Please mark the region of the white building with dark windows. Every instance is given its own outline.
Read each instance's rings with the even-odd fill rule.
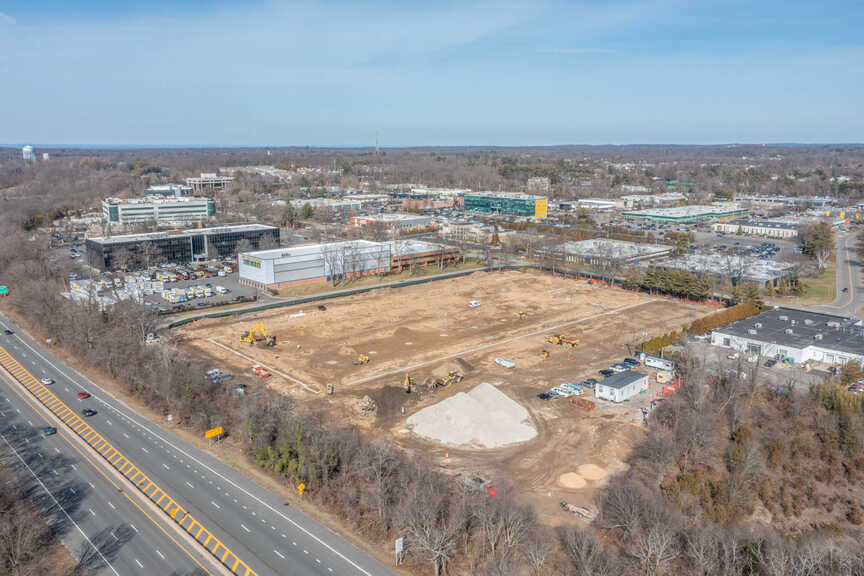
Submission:
[[[130,224],[152,222],[159,224],[171,224],[184,223],[207,220],[215,215],[215,202],[209,198],[146,196],[148,197],[125,199],[107,198],[102,201],[102,209],[103,217],[106,222],[120,224]]]
[[[849,362],[864,364],[864,327],[858,319],[789,308],[778,307],[749,318],[737,321],[713,331],[710,342],[715,345],[738,350],[749,355],[756,355],[768,358],[789,359],[795,363],[813,362],[831,365],[843,365]]]

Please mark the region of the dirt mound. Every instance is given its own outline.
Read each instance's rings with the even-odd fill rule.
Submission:
[[[580,489],[586,486],[586,482],[580,474],[573,472],[568,472],[559,476],[558,483],[563,487],[569,489]]]
[[[584,478],[588,480],[602,480],[607,474],[606,470],[594,464],[583,464],[578,467],[579,474]]]
[[[432,371],[432,376],[436,378],[444,378],[452,371],[459,371],[465,376],[473,370],[473,366],[460,358],[458,358],[440,365]]]

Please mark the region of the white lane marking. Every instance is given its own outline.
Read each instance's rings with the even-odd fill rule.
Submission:
[[[303,552],[308,555],[309,554],[308,550],[305,550],[304,548]]]
[[[106,423],[109,425],[113,425],[111,421],[107,419],[106,418]]]
[[[77,492],[74,488],[70,487],[69,489],[73,494],[77,494]]]
[[[284,560],[285,558],[285,556],[277,550],[274,550],[274,553]]]
[[[96,516],[94,511],[92,509],[88,509],[91,515],[95,517]]]
[[[64,387],[64,388],[66,392],[70,392],[70,389],[68,387]]]
[[[12,429],[17,431],[17,425],[13,424],[11,425]]]
[[[143,564],[137,559],[135,559],[136,565],[137,563],[139,567],[143,569]]]
[[[221,509],[221,506],[220,506],[216,503],[213,501],[211,501],[211,504],[218,509]]]
[[[88,481],[89,486],[93,489],[95,489],[95,487],[92,483]]]
[[[20,409],[16,408],[16,412],[19,414],[21,414],[21,413]]]
[[[164,560],[166,559],[164,555],[162,554],[160,550],[156,549],[156,553]]]
[[[142,449],[145,453],[149,453],[149,451],[146,447],[142,447]]]
[[[366,576],[372,576],[370,572],[366,570],[304,527],[299,523],[265,502],[260,498],[217,471],[183,450],[177,445],[154,433],[148,429],[151,434],[178,452],[192,459],[217,476],[266,508],[314,540]],[[83,389],[75,380],[24,341],[17,333],[14,337],[23,344],[33,353],[63,376]],[[130,412],[135,412],[117,398],[91,382],[92,386],[99,389],[103,395],[110,398]],[[99,402],[114,409],[130,422],[138,423],[104,400],[98,397]]]
[[[59,448],[54,447],[54,451],[59,454],[62,452],[58,449]]]
[[[52,473],[56,476],[59,476],[59,473],[55,470],[57,469],[52,469]]]
[[[251,530],[245,526],[245,525],[241,523],[241,528],[247,532],[247,533],[251,533]]]
[[[27,421],[30,426],[32,427],[33,425],[32,421],[31,421],[28,419]]]
[[[295,546],[297,546],[297,543],[293,541],[292,540],[292,545]]]
[[[116,536],[113,531],[109,534],[116,540],[114,541],[119,541],[119,537]]]
[[[108,504],[111,508],[116,510],[116,508],[111,501],[108,501]]]
[[[77,468],[75,464],[70,464],[70,466],[72,469],[77,471]]]
[[[320,559],[317,558],[315,559],[316,563],[320,564],[321,563]]]
[[[287,538],[285,534],[281,534],[282,538]]]
[[[170,469],[167,465],[163,463],[162,465],[166,470],[170,470]]]
[[[123,432],[123,436],[128,439],[130,438],[128,434],[125,432]]]
[[[190,482],[186,481],[186,483],[189,487],[194,489],[194,487]]]
[[[138,530],[134,525],[130,523],[129,525],[137,534]]]

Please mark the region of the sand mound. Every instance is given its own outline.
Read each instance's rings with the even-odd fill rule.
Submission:
[[[569,489],[579,489],[586,486],[586,482],[580,474],[571,472],[560,475],[557,482],[562,486]]]
[[[467,445],[488,448],[494,448],[529,440],[538,434],[530,420],[527,410],[490,384],[483,383],[466,393],[462,392],[417,412],[408,418],[407,423],[417,435],[438,441],[444,444]]]
[[[593,464],[583,464],[578,467],[579,474],[584,478],[588,480],[602,480],[607,474],[606,470]]]

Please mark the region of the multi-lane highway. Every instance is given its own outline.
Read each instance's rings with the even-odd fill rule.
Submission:
[[[855,317],[861,317],[859,311],[864,304],[864,280],[862,276],[861,263],[857,259],[856,234],[846,234],[837,238],[836,263],[836,297],[832,303],[820,306],[809,307],[808,309],[831,314]]]
[[[181,505],[232,552],[259,575],[337,575],[377,576],[391,573],[384,565],[233,469],[143,417],[53,356],[49,351],[0,314],[0,346],[37,379],[51,379],[50,391],[71,409],[93,408],[98,412],[85,421]],[[152,520],[145,535],[143,510],[136,514],[132,501],[121,502],[116,488],[107,486],[108,480],[92,465],[70,460],[76,467],[59,463],[47,472],[58,481],[87,486],[75,502],[73,520],[82,520],[81,532],[91,539],[104,533],[108,527],[135,526],[123,532],[128,541],[106,542],[114,553],[109,574],[187,574],[201,568],[182,547],[196,546],[161,531]],[[98,458],[97,453],[73,452],[72,445],[63,438],[67,431],[42,439],[37,431],[44,421],[25,401],[28,393],[4,374],[2,394],[11,411],[0,428],[15,448],[22,450],[28,463],[33,460],[26,448],[33,443],[45,455]],[[78,392],[90,393],[90,399],[78,399]],[[45,471],[35,471],[44,483]],[[126,490],[133,488],[124,478],[114,482],[127,482]],[[80,517],[83,509],[90,518]]]

